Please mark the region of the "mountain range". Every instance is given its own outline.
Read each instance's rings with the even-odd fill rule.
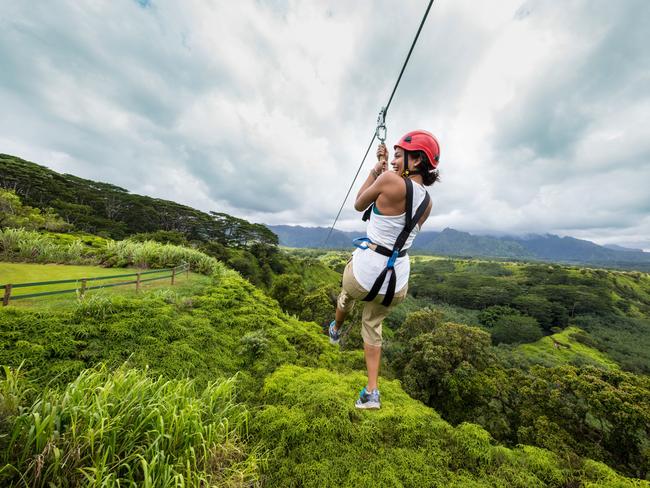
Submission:
[[[523,236],[502,236],[474,235],[467,232],[447,228],[441,231],[432,231],[422,232],[414,242],[412,250],[424,253],[462,257],[485,257],[518,260],[535,260],[575,264],[586,264],[599,266],[650,271],[650,253],[635,249],[630,249],[619,246],[601,246],[590,241],[567,236],[563,237],[551,234],[531,234]],[[321,227],[308,227],[281,225],[272,225],[267,227],[278,235],[280,245],[295,247],[349,249],[353,238],[364,235],[361,231],[349,232],[334,230],[325,244],[329,229]]]

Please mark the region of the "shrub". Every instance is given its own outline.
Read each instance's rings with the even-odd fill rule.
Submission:
[[[482,390],[491,388],[490,382],[481,373],[492,361],[489,334],[480,329],[460,324],[446,323],[437,326],[431,331],[417,334],[408,343],[402,357],[397,357],[395,361],[397,366],[404,365],[401,377],[406,390],[416,398],[449,414],[480,402],[484,395]]]
[[[550,330],[552,326],[558,326],[563,327],[567,325],[568,315],[565,308],[561,304],[554,303],[543,297],[530,294],[517,296],[513,301],[513,307],[519,310],[522,314],[530,316],[536,319],[539,324],[546,330]]]
[[[313,321],[319,324],[322,324],[333,318],[336,305],[336,291],[332,286],[325,285],[318,288],[305,296],[302,303],[302,309],[300,315],[301,320],[309,321]]]
[[[508,306],[496,305],[498,306],[494,306],[488,307],[479,313],[478,318],[479,322],[483,325],[487,327],[494,327],[494,326],[500,318],[506,315],[518,315],[518,311]]]
[[[507,343],[511,344],[535,342],[544,336],[538,323],[534,318],[521,315],[504,315],[497,320],[491,330],[493,344]]]
[[[397,332],[396,338],[403,342],[407,342],[417,337],[422,334],[434,331],[441,323],[443,319],[443,314],[439,311],[426,308],[409,314],[406,319]]]
[[[174,231],[159,230],[154,232],[139,233],[129,236],[128,240],[139,242],[153,241],[165,244],[169,244],[183,246],[188,246],[188,241],[186,237],[182,232]]]
[[[0,229],[9,227],[33,230],[44,229],[54,231],[65,231],[70,230],[74,227],[65,221],[50,208],[42,212],[41,209],[23,205],[19,196],[13,191],[0,188]]]
[[[275,280],[270,292],[271,296],[277,300],[284,311],[288,313],[297,315],[301,313],[305,294],[305,290],[300,276],[296,274],[279,275]]]

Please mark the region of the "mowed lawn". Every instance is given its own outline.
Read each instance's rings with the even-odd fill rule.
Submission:
[[[48,264],[14,263],[0,262],[0,285],[63,280],[73,279],[77,281],[68,283],[14,288],[11,294],[12,298],[27,294],[63,290],[74,290],[80,287],[82,278],[106,277],[136,273],[140,270],[133,268],[105,268],[97,266],[91,266]],[[141,292],[157,289],[172,289],[181,294],[187,294],[210,282],[210,278],[196,273],[180,273],[175,278],[175,285],[171,286],[171,280],[169,276],[163,279],[141,283]],[[18,306],[58,307],[74,303],[78,294],[74,292],[69,293],[23,299],[11,300],[9,305]],[[111,295],[115,294],[128,295],[136,295],[135,284],[129,284],[94,290],[88,290],[87,296],[98,293]],[[136,280],[135,276],[110,278],[106,280],[88,282],[87,287]],[[143,275],[142,279],[166,276],[172,274],[168,271],[159,273]],[[0,297],[4,294],[4,290],[0,288]]]

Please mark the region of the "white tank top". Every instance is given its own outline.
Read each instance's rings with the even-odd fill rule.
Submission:
[[[367,229],[367,237],[374,243],[392,249],[398,237],[405,225],[405,213],[395,216],[379,215],[373,212],[370,218]],[[389,258],[371,250],[356,249],[353,254],[353,273],[355,278],[366,290],[370,290],[378,277],[385,267]],[[394,268],[396,276],[396,292],[402,290],[408,283],[410,272],[410,262],[408,256],[397,258]],[[423,185],[413,182],[413,201],[412,216],[416,213],[417,209],[424,199],[427,191]],[[404,245],[403,249],[409,249],[420,228],[419,223],[411,232]],[[378,293],[385,296],[389,281],[386,279]]]

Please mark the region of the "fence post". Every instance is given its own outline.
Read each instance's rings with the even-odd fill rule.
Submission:
[[[173,268],[172,270],[171,281],[171,285],[174,285],[175,276],[176,268]]]
[[[80,297],[83,298],[84,298],[86,290],[87,285],[87,281],[86,279],[82,279],[81,282]]]
[[[141,273],[139,272],[137,273],[136,286],[136,291],[140,291],[140,287]]]
[[[7,306],[9,303],[11,294],[12,286],[11,284],[7,284],[5,285],[4,286],[5,290],[4,288],[3,306]]]

